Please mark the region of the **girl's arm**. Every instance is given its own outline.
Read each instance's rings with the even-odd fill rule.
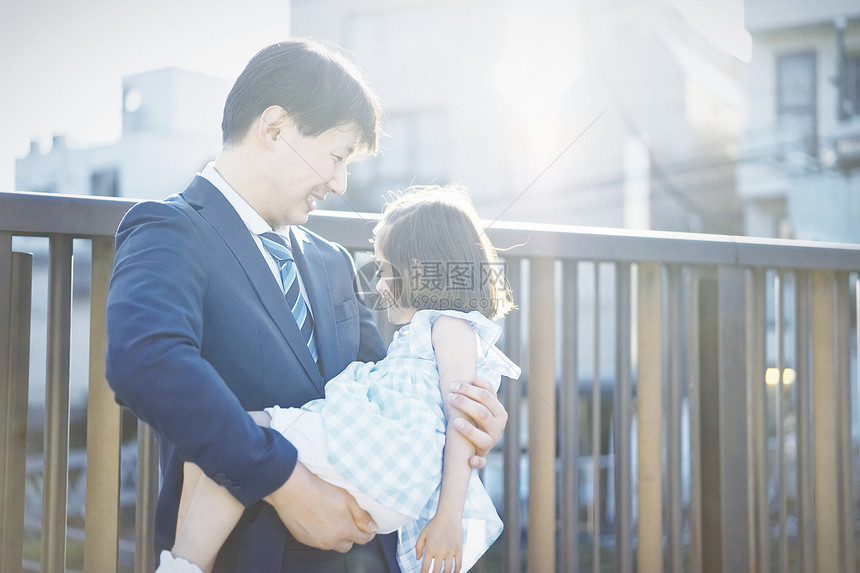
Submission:
[[[436,514],[421,533],[416,548],[418,558],[424,558],[422,572],[429,571],[431,560],[435,559],[435,570],[439,570],[440,562],[445,561],[444,570],[458,572],[461,568],[463,535],[462,528],[462,514],[472,469],[468,460],[475,454],[475,446],[458,431],[448,431],[444,448],[442,478],[440,497]],[[432,329],[432,342],[435,350],[440,378],[440,386],[446,418],[449,424],[457,417],[464,416],[449,403],[450,386],[455,383],[470,384],[476,379],[477,343],[475,333],[468,321],[443,315],[437,318]]]

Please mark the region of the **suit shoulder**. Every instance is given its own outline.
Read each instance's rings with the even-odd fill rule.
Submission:
[[[176,194],[161,200],[153,200],[143,201],[134,205],[123,217],[118,227],[117,234],[119,235],[134,228],[151,228],[180,226],[187,227],[189,223],[194,224],[196,212],[194,206],[188,203],[182,195]]]
[[[172,195],[162,200],[149,200],[140,202],[131,207],[124,217],[121,225],[133,221],[140,219],[156,218],[157,219],[167,219],[175,217],[188,217],[187,212],[193,208],[178,194]]]
[[[293,229],[297,239],[303,239],[314,243],[321,252],[336,253],[344,255],[351,259],[352,258],[347,249],[340,244],[329,240],[310,230],[303,226],[297,226]]]
[[[125,215],[119,225],[116,234],[116,246],[118,250],[126,244],[133,245],[130,249],[142,249],[158,244],[184,245],[185,250],[194,244],[196,249],[200,240],[196,230],[199,226],[194,208],[179,195],[160,201],[144,201],[133,206]]]
[[[160,221],[168,222],[172,220],[193,219],[193,215],[208,201],[217,190],[209,181],[196,174],[181,193],[173,194],[161,200],[153,200],[143,201],[133,206],[127,213],[120,226],[133,222],[147,221],[151,222]]]

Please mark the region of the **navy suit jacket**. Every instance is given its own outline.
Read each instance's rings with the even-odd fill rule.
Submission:
[[[353,260],[343,248],[299,227],[291,229],[292,250],[313,311],[322,374],[312,359],[273,274],[244,223],[223,195],[207,180],[197,175],[183,192],[160,202],[144,202],[133,207],[122,220],[116,236],[116,254],[107,305],[107,378],[119,401],[153,427],[159,438],[162,483],[156,511],[156,550],[172,547],[184,460],[194,462],[248,508],[220,554],[215,571],[246,571],[282,573],[288,571],[347,571],[343,554],[310,548],[296,541],[284,527],[273,508],[260,500],[284,483],[296,464],[296,449],[278,433],[257,426],[245,412],[274,405],[297,406],[324,395],[324,383],[353,361],[377,361],[386,351],[370,313],[355,292]],[[394,536],[378,536],[367,546],[354,548],[353,553],[382,552],[392,571],[397,571]]]

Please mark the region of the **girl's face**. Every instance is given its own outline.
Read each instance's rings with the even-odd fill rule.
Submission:
[[[377,274],[378,278],[376,289],[382,297],[384,306],[387,310],[388,319],[393,324],[405,324],[410,322],[416,311],[413,307],[401,307],[393,292],[400,291],[395,286],[398,282],[403,280],[391,264],[386,260],[377,244],[374,245],[374,251],[377,267]]]

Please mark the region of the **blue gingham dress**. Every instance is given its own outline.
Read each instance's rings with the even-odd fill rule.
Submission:
[[[498,389],[502,374],[516,380],[521,370],[494,346],[502,329],[478,312],[421,310],[396,333],[385,358],[377,363],[354,362],[326,385],[326,398],[304,404],[303,409],[321,413],[330,462],[349,482],[384,506],[409,516],[412,520],[399,530],[398,559],[404,572],[420,571],[421,562],[416,559],[415,547],[420,533],[435,513],[440,491],[446,422],[441,400],[438,371],[431,339],[432,324],[442,314],[467,320],[475,330],[479,346],[477,374]],[[463,571],[472,566],[501,533],[502,523],[477,473],[472,471],[464,508],[464,536]]]

